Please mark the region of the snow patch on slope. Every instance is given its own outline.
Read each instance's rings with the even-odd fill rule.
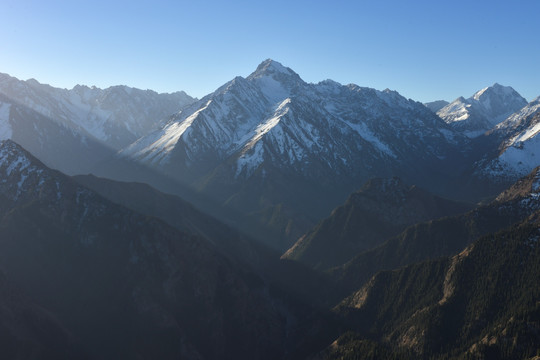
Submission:
[[[282,117],[286,115],[290,110],[288,106],[291,102],[291,98],[287,98],[278,106],[273,116],[257,126],[251,139],[247,142],[241,155],[237,161],[237,167],[235,176],[238,177],[244,170],[247,176],[250,176],[254,171],[263,161],[263,145],[260,141],[263,137],[266,134],[278,125]]]
[[[512,146],[509,147],[500,155],[499,160],[502,164],[516,172],[517,174],[524,175],[540,164],[540,136],[536,136],[538,129],[534,135],[530,135],[529,132],[525,135],[529,136],[526,142],[517,142]]]
[[[280,82],[269,76],[264,76],[256,80],[260,87],[261,91],[268,100],[272,103],[277,103],[290,96],[290,93]]]
[[[497,126],[498,129],[510,127],[517,124],[527,117],[531,115],[540,110],[540,96],[529,103],[529,104],[518,111],[511,115],[503,122]]]
[[[288,113],[289,108],[286,106],[290,104],[291,100],[289,97],[280,104],[276,110],[275,116],[269,119],[257,126],[255,130],[255,134],[247,144],[245,148],[250,148],[257,142],[267,133],[278,124],[280,120],[284,115]]]
[[[398,158],[392,151],[389,146],[384,143],[377,137],[376,137],[374,133],[369,130],[367,126],[363,123],[359,123],[357,124],[349,122],[345,122],[348,126],[359,134],[362,138],[376,147],[379,151],[388,155],[394,158]]]
[[[146,137],[141,139],[127,148],[122,152],[122,156],[129,157],[134,157],[139,159],[144,162],[155,163],[162,163],[168,159],[171,152],[181,137],[190,127],[199,114],[209,106],[212,100],[209,100],[205,105],[181,122],[172,122],[156,133],[151,137]]]
[[[256,169],[261,165],[264,159],[263,142],[257,142],[252,148],[245,152],[238,158],[237,163],[237,168],[235,176],[236,178],[242,174],[247,177],[251,176]]]
[[[511,141],[512,144],[522,142],[527,140],[537,135],[537,134],[540,130],[540,122],[528,129],[524,132],[515,138]]]

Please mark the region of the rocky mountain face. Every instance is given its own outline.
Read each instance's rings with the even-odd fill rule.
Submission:
[[[469,140],[455,132],[422,104],[409,100],[390,90],[381,91],[350,85],[344,86],[328,80],[314,85],[306,83],[293,71],[272,60],[266,60],[247,78],[238,77],[179,113],[160,130],[140,139],[120,153],[121,158],[155,169],[209,196],[220,206],[242,213],[240,224],[249,223],[265,227],[274,240],[266,239],[277,248],[285,249],[317,219],[326,214],[362,183],[375,176],[400,176],[414,183],[447,184],[449,176],[445,162],[455,161]],[[276,238],[283,240],[276,245]]]
[[[472,138],[479,136],[495,127],[498,124],[506,119],[510,115],[527,105],[527,101],[516,92],[512,87],[496,84],[485,88],[477,92],[467,99],[460,97],[438,111],[437,114],[447,123],[455,129]]]
[[[295,352],[302,340],[293,337],[304,333],[303,326],[316,329],[325,322],[314,319],[291,328],[288,324],[299,323],[298,312],[282,297],[272,295],[272,291],[258,275],[229,257],[223,256],[207,239],[182,232],[155,218],[142,215],[112,203],[60,173],[49,169],[15,143],[8,140],[0,144],[0,269],[38,304],[52,314],[83,346],[90,358],[161,358],[218,359],[239,358],[276,359]],[[296,308],[309,314],[308,307],[303,306]]]
[[[183,92],[168,94],[159,94],[149,90],[145,91],[124,86],[117,86],[104,89],[79,85],[70,90],[56,88],[40,83],[35,80],[22,81],[4,74],[0,74],[0,139],[11,139],[20,143],[49,165],[68,173],[88,172],[95,164],[164,123],[169,116],[195,100]]]
[[[459,214],[470,210],[471,206],[466,204],[443,199],[417,187],[404,184],[398,177],[390,179],[374,179],[365,184],[362,189],[352,194],[345,204],[335,209],[329,217],[323,220],[313,229],[300,238],[282,257],[298,261],[322,270],[341,265],[352,259],[356,254],[375,247],[387,239],[398,234],[408,226],[421,222],[446,216]]]

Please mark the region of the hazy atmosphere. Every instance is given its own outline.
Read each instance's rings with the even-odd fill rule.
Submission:
[[[52,1],[0,0],[0,358],[23,360],[428,360],[540,360],[540,49],[538,45],[540,1],[338,1]]]

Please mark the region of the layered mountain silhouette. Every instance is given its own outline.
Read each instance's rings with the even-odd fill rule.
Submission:
[[[109,201],[58,172],[49,169],[15,143],[7,140],[0,143],[0,195],[2,199],[0,227],[0,269],[18,286],[41,306],[51,312],[61,325],[56,328],[68,330],[91,358],[129,358],[144,357],[205,359],[222,358],[279,358],[297,349],[297,341],[289,337],[294,333],[302,337],[302,324],[290,329],[288,321],[299,321],[298,313],[310,313],[309,306],[296,311],[283,297],[271,295],[271,290],[261,277],[236,261],[221,254],[208,239],[181,232],[157,219],[136,213]],[[65,334],[58,330],[51,340],[63,344]]]
[[[379,271],[393,269],[429,259],[456,254],[481,236],[499,231],[522,221],[532,214],[535,210],[540,210],[540,204],[537,200],[538,196],[538,168],[532,173],[508,189],[492,202],[460,215],[446,217],[416,224],[407,228],[400,234],[387,240],[383,244],[358,254],[347,263],[332,270],[333,274],[339,282],[350,289],[361,286],[373,275]]]
[[[272,60],[266,60],[247,78],[238,77],[180,112],[161,129],[140,139],[120,153],[120,158],[156,170],[214,200],[215,205],[240,214],[236,222],[253,236],[261,237],[260,227],[265,228],[265,241],[273,247],[284,250],[316,221],[345,199],[348,194],[372,177],[399,175],[410,182],[436,184],[440,190],[447,185],[452,174],[444,164],[461,158],[461,151],[469,140],[452,129],[422,104],[409,100],[390,90],[379,91],[354,85],[343,86],[332,81],[310,84],[303,81],[295,72]],[[116,163],[103,173],[125,180],[125,171],[115,175]],[[258,225],[251,228],[245,223]]]
[[[527,359],[536,357],[540,340],[539,291],[537,280],[540,275],[539,212],[535,213],[521,223],[501,232],[481,238],[461,252],[454,256],[408,266],[397,270],[380,272],[363,287],[347,298],[335,308],[336,312],[349,321],[356,334],[347,333],[323,354],[326,359],[348,359],[367,350],[377,351],[388,356],[402,359],[429,358],[437,359],[452,358],[482,358]],[[378,339],[376,344],[365,339]]]
[[[169,116],[195,100],[183,92],[168,94],[160,94],[149,90],[145,91],[125,86],[117,86],[104,89],[79,85],[70,90],[55,88],[34,80],[21,81],[6,74],[0,74],[0,139],[11,139],[21,144],[49,166],[70,174],[89,172],[98,163],[111,156],[117,151],[163,124]]]
[[[471,205],[447,200],[433,195],[415,186],[407,186],[398,178],[390,179],[374,179],[365,184],[359,191],[352,194],[344,205],[335,209],[330,216],[322,221],[313,229],[300,238],[282,257],[292,259],[320,269],[326,269],[344,264],[353,258],[357,254],[365,250],[372,249],[389,238],[398,234],[408,226],[421,222],[446,216],[458,214],[470,209]]]
[[[539,99],[527,103],[514,89],[494,83],[468,98],[422,104],[387,89],[382,91],[326,80],[316,84],[306,83],[292,70],[271,59],[262,62],[248,77],[237,77],[198,101],[183,93],[163,94],[120,86],[102,89],[80,85],[70,90],[53,88],[33,80],[21,81],[0,73],[0,153],[0,345],[4,357],[22,359],[155,359],[532,359],[540,353],[539,279],[540,177],[537,140]]]

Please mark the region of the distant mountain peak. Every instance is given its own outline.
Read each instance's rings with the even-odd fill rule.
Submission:
[[[481,100],[483,96],[486,96],[491,94],[496,96],[509,97],[521,97],[512,87],[508,86],[504,86],[498,83],[494,83],[492,86],[486,87],[476,92],[472,97],[472,99],[477,100]]]
[[[27,83],[30,85],[35,85],[33,86],[40,85],[41,85],[41,83],[35,79],[33,78],[29,78],[31,79],[26,80],[26,84]]]
[[[426,178],[431,177],[431,168],[425,171],[426,176],[416,176],[425,169],[416,164],[417,171],[410,171],[409,164],[416,163],[418,158],[443,160],[461,156],[458,150],[469,141],[452,130],[435,115],[419,103],[405,98],[392,90],[383,91],[351,85],[345,86],[329,81],[314,84],[306,83],[292,70],[271,59],[261,63],[248,78],[237,77],[175,116],[166,125],[122,150],[118,157],[137,163],[141,163],[184,183],[194,184],[199,190],[214,194],[216,201],[221,202],[227,197],[226,206],[247,213],[247,205],[259,217],[258,206],[253,200],[260,197],[272,207],[283,202],[283,216],[292,218],[296,207],[304,207],[315,216],[321,217],[337,203],[331,197],[344,197],[355,189],[357,184],[372,177],[399,175],[410,181],[423,185]],[[307,228],[303,220],[285,230],[289,240],[301,235]],[[306,204],[316,197],[312,195],[325,191],[330,195],[314,206]],[[242,184],[249,184],[249,190],[241,190],[235,198],[225,193],[239,187],[248,189]],[[282,179],[291,178],[299,179],[294,186],[283,186]],[[302,192],[315,191],[298,204],[295,198]],[[283,228],[268,224],[281,232]],[[424,143],[430,151],[425,152]],[[222,186],[226,181],[228,188]]]
[[[271,59],[267,59],[264,61],[258,66],[256,71],[264,71],[268,70],[280,72],[289,73],[293,71],[289,68],[284,66],[281,63]]]
[[[335,86],[339,87],[343,85],[340,83],[331,79],[326,79],[319,82],[318,85],[331,86]]]
[[[447,123],[456,129],[461,131],[469,137],[476,137],[490,130],[506,119],[510,115],[527,105],[527,101],[516,91],[511,86],[504,86],[496,83],[491,86],[483,88],[475,93],[467,99],[460,97],[438,111],[437,114]]]
[[[282,78],[285,77],[291,77],[295,78],[300,79],[299,75],[297,74],[291,69],[282,65],[282,64],[276,61],[271,59],[267,59],[258,65],[257,69],[253,73],[249,75],[247,79],[254,79],[269,76],[275,79],[278,77]]]

